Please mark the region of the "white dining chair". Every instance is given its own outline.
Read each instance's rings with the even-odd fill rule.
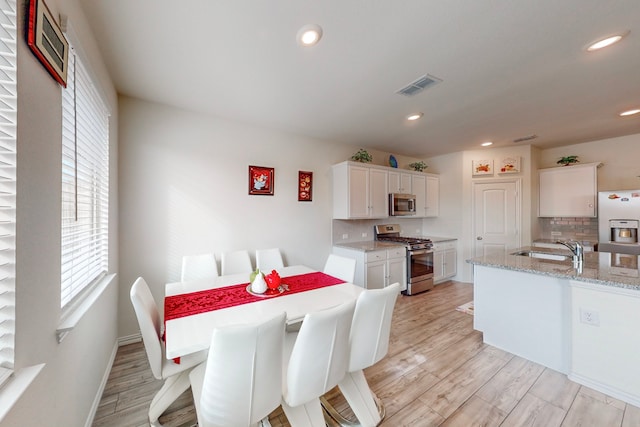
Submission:
[[[355,259],[345,257],[334,254],[330,254],[327,259],[323,271],[324,273],[342,280],[348,283],[353,283],[355,277],[356,261]]]
[[[245,273],[251,273],[253,269],[249,254],[247,250],[237,250],[239,251],[223,252],[221,255],[221,264],[222,276],[227,275]]]
[[[182,357],[179,364],[166,358],[164,344],[161,338],[162,334],[161,328],[162,322],[155,301],[145,280],[140,276],[132,286],[130,292],[130,297],[139,325],[144,345],[152,373],[155,378],[164,381],[163,385],[153,398],[149,408],[148,416],[150,424],[155,427],[160,426],[158,419],[162,414],[190,385],[188,375],[190,370],[206,360],[207,352],[203,351]]]
[[[278,270],[284,267],[284,264],[281,253],[279,248],[274,248],[270,249],[266,249],[256,250],[256,267],[266,274],[271,272],[273,270]]]
[[[397,282],[382,289],[366,290],[360,294],[357,300],[350,333],[349,346],[349,364],[346,375],[338,384],[339,388],[362,427],[374,427],[378,425],[384,416],[383,406],[377,403],[378,399],[369,387],[364,374],[364,369],[372,366],[381,360],[388,352],[391,323],[394,308],[401,285]],[[337,421],[344,423],[344,419],[329,405],[327,401],[323,399],[322,404]]]
[[[199,427],[240,427],[258,426],[259,422],[280,406],[282,386],[282,364],[286,317],[284,312],[259,323],[229,326],[213,330],[207,362],[197,367],[189,374]]]
[[[213,279],[218,276],[218,272],[216,260],[214,254],[208,253],[209,254],[191,255],[183,256],[182,260],[181,281],[184,282],[203,279]]]
[[[338,384],[344,377],[348,368],[349,346],[349,336],[355,304],[355,300],[324,310],[307,314],[298,333],[287,333],[285,339],[285,352],[284,357],[285,369],[282,394],[282,408],[292,427],[325,427],[325,421],[320,401],[320,397]]]

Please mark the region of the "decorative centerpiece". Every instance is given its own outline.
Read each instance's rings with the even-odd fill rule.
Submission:
[[[567,166],[579,162],[578,157],[577,155],[570,155],[572,156],[567,156],[560,158],[557,162],[557,164],[562,164],[560,165]]]
[[[262,294],[266,292],[267,288],[267,284],[265,280],[264,274],[259,270],[261,269],[257,269],[251,273],[250,279],[250,283],[251,291],[256,294]]]
[[[418,161],[420,162],[414,162],[407,165],[415,171],[422,172],[428,167],[427,164],[422,161]]]
[[[351,156],[351,160],[354,161],[364,163],[368,163],[372,161],[372,157],[366,150],[362,149],[355,153],[355,154]]]

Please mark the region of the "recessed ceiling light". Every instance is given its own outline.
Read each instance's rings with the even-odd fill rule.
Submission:
[[[421,112],[417,113],[415,113],[408,116],[405,118],[409,121],[414,121],[419,119],[425,115]]]
[[[629,116],[634,115],[640,113],[640,109],[634,109],[626,111],[620,113],[619,115],[624,117],[625,116]]]
[[[323,34],[322,28],[316,24],[310,24],[304,26],[298,31],[297,36],[297,40],[299,45],[306,47],[313,46],[319,42]]]
[[[595,51],[609,46],[620,41],[624,37],[630,32],[628,31],[620,34],[613,35],[595,42],[589,45],[586,50],[589,51]]]
[[[493,144],[493,142],[487,141],[488,142],[484,142],[480,145],[485,147],[488,146],[489,146]]]

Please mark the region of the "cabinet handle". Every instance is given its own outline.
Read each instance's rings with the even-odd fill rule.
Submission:
[[[480,241],[481,240],[482,240],[484,239],[480,236],[479,235],[476,239]]]

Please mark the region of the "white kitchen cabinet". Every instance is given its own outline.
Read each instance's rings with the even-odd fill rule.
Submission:
[[[426,214],[426,190],[426,176],[421,173],[419,174],[415,174],[411,176],[412,188],[412,193],[410,193],[415,195],[416,217],[424,217]]]
[[[406,289],[406,272],[407,268],[406,259],[406,251],[405,247],[401,246],[378,250],[370,251],[365,251],[338,246],[333,246],[333,253],[339,255],[355,259],[356,261],[356,269],[354,283],[359,286],[369,289],[380,289],[396,282],[400,283],[401,291]]]
[[[386,168],[378,167],[378,168],[351,162],[344,162],[333,166],[333,218],[341,219],[388,218],[388,173]]]
[[[434,283],[438,283],[449,279],[457,274],[457,242],[454,240],[448,241],[434,243],[432,249],[434,253]]]
[[[602,163],[590,163],[544,169],[538,170],[539,180],[539,217],[597,217],[597,167]]]
[[[396,169],[388,172],[389,184],[389,193],[393,193],[414,194],[412,191],[412,174],[405,172],[401,172]]]

